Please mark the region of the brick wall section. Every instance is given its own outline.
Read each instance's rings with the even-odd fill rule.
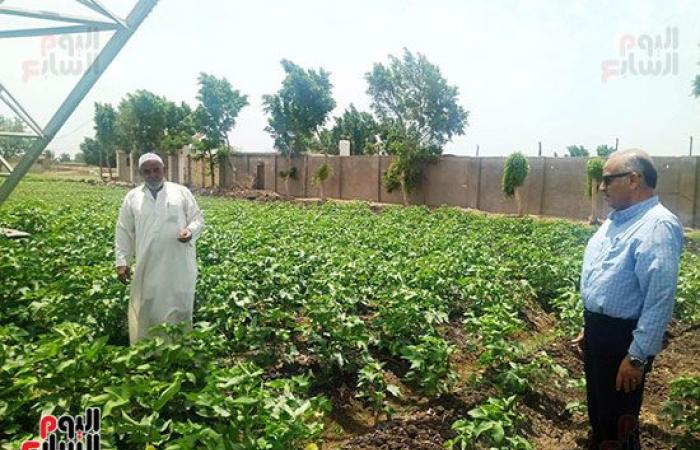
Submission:
[[[433,206],[446,205],[472,208],[496,213],[516,213],[516,205],[514,199],[504,199],[500,186],[505,157],[470,157],[445,155],[425,171],[421,185],[410,196],[410,203]],[[391,163],[391,156],[336,156],[308,155],[291,159],[291,165],[297,168],[297,177],[289,181],[289,195],[297,197],[319,197],[319,187],[312,181],[314,173],[325,160],[331,166],[331,175],[325,183],[325,194],[329,198],[366,200],[401,204],[401,192],[387,192],[380,179]],[[530,157],[530,173],[521,193],[526,213],[587,220],[591,209],[590,201],[585,192],[587,184],[585,169],[587,158]],[[685,226],[700,227],[700,164],[697,157],[655,157],[659,176],[657,191],[662,203],[679,216]],[[289,158],[273,153],[236,153],[229,156],[229,164],[222,164],[217,173],[217,184],[222,179],[224,187],[252,185],[259,173],[265,179],[260,181],[265,189],[285,194],[285,180],[279,174],[290,166]],[[191,185],[202,186],[202,161],[191,161],[192,168]],[[604,199],[599,195],[598,210],[601,217],[606,210]]]

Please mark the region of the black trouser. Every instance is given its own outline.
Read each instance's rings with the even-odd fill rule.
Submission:
[[[628,393],[616,390],[616,380],[619,367],[626,355],[633,338],[632,334],[638,321],[615,318],[585,310],[584,366],[587,386],[587,403],[589,419],[592,429],[592,440],[590,448],[597,450],[618,448],[622,450],[633,450],[640,449],[639,430],[639,414],[642,403],[644,380],[651,367],[651,360],[647,365],[642,382],[635,390]]]

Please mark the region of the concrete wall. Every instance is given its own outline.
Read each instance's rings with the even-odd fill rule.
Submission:
[[[437,163],[429,166],[425,171],[424,178],[433,182],[423,185],[426,205],[436,206],[445,204],[464,207],[468,207],[468,182],[470,177],[468,160],[464,158],[460,158],[452,156],[446,156],[439,159]]]
[[[379,184],[378,188],[379,194],[379,201],[385,203],[403,204],[401,189],[397,189],[392,192],[387,191],[382,180],[382,178],[392,162],[392,157],[388,156],[375,156],[372,158],[377,158],[379,161],[379,171],[378,176],[374,178]],[[410,204],[423,204],[425,197],[423,187],[425,183],[421,183],[415,190],[410,193],[408,199]]]
[[[118,150],[116,152],[116,169],[115,174],[117,179],[124,181],[130,180],[129,169],[130,171],[130,155],[122,151]]]
[[[319,185],[313,182],[313,175],[325,161],[330,167],[331,174],[325,185],[325,195],[329,198],[366,200],[400,204],[403,199],[400,190],[388,192],[381,181],[392,160],[391,156],[338,156],[308,155],[291,159],[291,165],[298,169],[296,177],[289,180],[289,193],[285,188],[285,179],[279,174],[291,166],[286,157],[272,153],[234,153],[216,170],[216,183],[225,187],[251,188],[261,183],[262,188],[297,197],[320,197]],[[517,213],[515,199],[506,199],[501,190],[501,180],[505,157],[476,157],[444,156],[426,169],[421,184],[409,197],[410,204],[448,205],[472,208],[497,213]],[[587,220],[591,212],[591,201],[586,194],[587,182],[585,170],[586,158],[529,157],[530,172],[521,191],[525,213]],[[697,157],[656,157],[655,162],[659,172],[657,191],[663,204],[676,213],[686,226],[700,227],[700,164]],[[194,160],[185,153],[177,161],[178,182],[195,187],[209,186],[208,168],[204,160]],[[601,194],[597,201],[599,217],[605,217],[607,209]],[[119,178],[128,177],[128,171],[123,169],[120,158]],[[263,173],[263,179],[259,180],[258,173]]]
[[[172,155],[168,155],[166,164],[167,170],[167,180],[177,183],[181,183],[180,176],[180,172],[179,168],[180,158],[176,153]]]
[[[182,183],[194,188],[209,188],[213,186],[220,186],[221,168],[217,165],[214,166],[214,183],[212,186],[211,177],[211,171],[208,158],[199,158],[195,159],[191,157],[188,157],[189,169],[189,179]]]
[[[259,184],[264,189],[275,191],[278,188],[275,186],[276,176],[276,159],[274,154],[267,153],[259,154],[248,154],[234,153],[229,157],[228,161],[220,165],[224,174],[221,178],[224,179],[224,186],[230,187],[235,186],[248,189],[252,189]],[[261,167],[262,179],[258,178],[258,167]]]
[[[586,194],[587,186],[587,177],[585,171],[586,158],[544,158],[544,182],[542,198],[541,214],[584,219],[588,217],[591,209],[590,200]]]
[[[341,199],[341,164],[342,158],[334,155],[325,156],[321,155],[315,155],[308,158],[308,171],[311,182],[307,190],[307,195],[311,197],[321,197],[321,189],[320,182],[313,182],[313,176],[324,163],[328,164],[330,171],[329,177],[323,184],[326,198],[332,198]]]
[[[190,186],[192,186],[192,167],[193,163],[197,167],[198,187],[202,187],[202,173],[208,174],[208,168],[202,168],[202,162],[193,161],[189,154],[189,148],[186,147],[171,154],[162,154],[160,155],[164,162],[165,166],[166,179],[170,181]],[[117,179],[138,184],[142,182],[141,178],[138,172],[138,158],[122,151],[117,151],[116,166],[114,173]],[[207,178],[206,185],[211,184]]]
[[[354,157],[339,157],[340,161],[340,191],[343,198],[347,198],[379,202],[380,169],[378,157],[369,156],[356,156]]]
[[[496,157],[480,158],[479,194],[477,201],[477,208],[484,211],[504,213],[517,213],[517,208],[514,199],[506,199],[501,190],[501,179],[505,158]],[[525,211],[529,211],[530,195],[524,195],[522,199]],[[529,185],[532,180],[530,176],[525,180],[524,191],[529,193]]]
[[[679,218],[689,220],[693,215],[692,209],[688,211],[681,210],[681,176],[685,165],[689,163],[689,160],[694,158],[679,158],[667,157],[663,158],[659,157],[654,159],[658,172],[658,179],[657,190],[661,202],[670,209],[678,212]],[[694,190],[690,189],[691,193]],[[684,192],[683,195],[688,195]]]
[[[275,184],[279,193],[296,197],[306,197],[308,192],[308,188],[311,183],[308,175],[307,158],[301,157],[290,158],[279,156],[276,160]],[[297,169],[295,176],[286,178],[281,176],[281,172],[288,172],[292,167]]]

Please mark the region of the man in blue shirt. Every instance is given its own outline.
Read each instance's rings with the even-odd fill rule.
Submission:
[[[592,430],[591,449],[604,448],[640,449],[638,421],[645,377],[649,371],[654,356],[661,350],[664,333],[672,315],[683,236],[682,226],[676,216],[660,204],[655,193],[657,172],[649,155],[641,150],[628,150],[614,153],[605,164],[601,188],[612,211],[608,218],[589,241],[585,252],[581,276],[581,293],[585,310],[585,327],[573,342],[583,350],[587,389],[588,414]]]

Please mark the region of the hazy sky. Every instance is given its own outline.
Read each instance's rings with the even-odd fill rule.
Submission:
[[[322,67],[330,71],[337,116],[352,102],[360,109],[370,108],[364,76],[374,62],[386,62],[388,54],[400,55],[403,47],[421,53],[438,66],[449,83],[458,85],[461,105],[470,112],[466,133],[449,144],[444,153],[473,155],[479,143],[482,155],[502,155],[518,149],[534,156],[541,139],[545,155],[563,151],[568,144],[581,144],[590,148],[619,139],[621,147],[642,147],[657,155],[687,155],[689,136],[695,135],[696,154],[700,154],[700,100],[690,97],[691,81],[700,71],[700,1],[550,1],[366,0],[338,1],[272,0],[268,1],[162,0],[49,146],[57,152],[75,153],[84,136],[92,136],[93,101],[117,103],[127,93],[141,88],[195,106],[197,74],[203,71],[228,78],[233,86],[249,96],[250,105],[242,111],[230,136],[232,143],[246,151],[272,151],[272,141],[264,129],[267,120],[261,106],[261,95],[277,91],[284,74],[278,61],[285,57],[305,67]],[[91,50],[71,57],[66,48],[54,48],[40,38],[2,40],[0,47],[0,79],[43,126],[79,76],[60,72],[60,64],[84,62]],[[677,59],[677,69],[663,75],[618,74],[631,54],[636,64],[661,61]],[[68,0],[6,0],[2,5],[47,10],[61,8],[77,14],[83,8]],[[639,46],[642,34],[665,40],[668,27],[677,29],[678,44],[649,54]],[[0,29],[37,25],[36,20],[0,18]],[[106,4],[124,15],[135,1],[104,0]],[[603,62],[615,73],[603,82]],[[30,68],[38,73],[46,62],[47,74],[27,74]],[[105,43],[111,33],[100,33],[100,45]],[[0,115],[8,112],[0,105]]]

